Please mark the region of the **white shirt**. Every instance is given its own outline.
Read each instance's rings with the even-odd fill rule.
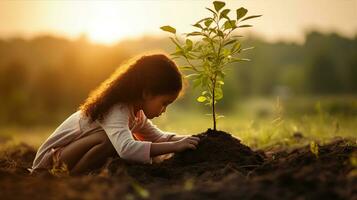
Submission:
[[[152,163],[152,159],[150,155],[151,142],[165,142],[170,140],[175,134],[162,131],[152,124],[151,120],[148,120],[141,109],[135,116],[133,106],[125,104],[115,104],[101,122],[97,120],[89,124],[89,118],[83,115],[81,111],[77,111],[65,120],[49,137],[40,147],[33,162],[32,170],[39,168],[50,168],[53,154],[53,149],[65,146],[76,140],[97,132],[104,130],[119,156],[124,159],[145,163]]]

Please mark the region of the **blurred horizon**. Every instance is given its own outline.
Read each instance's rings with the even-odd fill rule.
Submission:
[[[165,25],[171,25],[178,28],[179,34],[193,30],[191,24],[206,16],[208,12],[204,7],[211,7],[212,1],[162,1],[158,0],[150,1],[92,1],[84,3],[80,1],[0,1],[0,38],[7,39],[16,37],[29,39],[44,35],[51,35],[75,40],[85,36],[90,42],[112,46],[124,40],[141,38],[145,35],[152,37],[162,37],[166,35],[158,27]],[[315,31],[327,34],[334,33],[351,39],[357,36],[357,0],[316,0],[312,1],[300,0],[283,1],[279,0],[264,1],[260,0],[242,1],[226,1],[228,8],[237,8],[242,6],[248,9],[250,15],[260,14],[264,16],[252,22],[253,28],[242,31],[242,35],[250,35],[261,38],[269,42],[289,42],[301,44],[305,42],[305,36],[308,32]],[[173,8],[176,12],[172,12]]]
[[[286,114],[292,116],[314,115],[318,113],[317,104],[321,103],[322,108],[329,114],[355,117],[357,113],[357,56],[357,37],[352,39],[336,34],[326,34],[314,31],[306,34],[306,42],[302,44],[295,44],[280,42],[268,42],[260,38],[252,37],[247,37],[242,42],[243,47],[255,46],[256,48],[241,55],[252,61],[234,64],[226,78],[224,88],[224,98],[218,104],[219,111],[228,115],[235,113],[249,115],[253,118],[274,114],[275,98],[280,98],[286,108]],[[112,72],[124,62],[134,56],[149,52],[174,52],[174,47],[168,37],[154,37],[144,36],[137,39],[125,40],[113,46],[108,46],[101,44],[92,44],[85,36],[74,41],[67,38],[46,35],[26,40],[19,38],[4,40],[0,39],[0,91],[0,124],[7,126],[13,124],[25,125],[48,124],[57,123],[65,119],[68,114],[75,111],[78,107],[99,84],[109,77]],[[192,88],[190,83],[183,97],[173,104],[172,109],[176,112],[167,112],[171,115],[182,109],[189,109],[192,115],[209,111],[208,107],[200,105],[195,101],[200,91]],[[180,60],[176,60],[178,65],[185,64]]]

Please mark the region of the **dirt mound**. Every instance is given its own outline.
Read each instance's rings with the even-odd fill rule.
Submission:
[[[218,180],[228,174],[228,173],[236,171],[243,174],[247,174],[251,170],[261,165],[264,160],[264,154],[253,151],[248,147],[240,143],[240,140],[227,133],[220,131],[209,130],[196,136],[200,138],[199,144],[196,150],[187,150],[176,154],[172,157],[158,164],[146,165],[140,165],[124,161],[119,158],[113,161],[109,166],[110,171],[112,174],[116,174],[119,167],[123,165],[129,175],[134,177],[143,183],[152,182],[156,180],[177,181],[187,177],[198,177],[202,176],[206,178],[214,178]],[[119,169],[120,173],[124,170]]]
[[[240,140],[225,132],[221,131],[214,131],[210,129],[204,133],[197,135],[200,139],[199,147],[195,150],[188,150],[181,153],[176,154],[170,159],[166,161],[165,160],[165,164],[186,166],[189,165],[198,164],[203,162],[218,163],[227,163],[231,162],[240,165],[259,165],[263,163],[264,154],[255,152],[251,150],[248,146],[241,144]]]

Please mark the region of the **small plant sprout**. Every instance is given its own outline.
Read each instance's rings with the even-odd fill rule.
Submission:
[[[190,178],[186,180],[185,180],[183,188],[185,189],[183,190],[190,191],[194,189],[195,178],[194,180],[194,178]]]
[[[197,101],[211,107],[212,109],[213,129],[216,130],[216,120],[222,116],[216,117],[216,110],[215,105],[217,101],[223,98],[222,86],[223,86],[227,68],[230,64],[241,61],[249,61],[249,59],[237,57],[241,53],[254,47],[242,48],[238,38],[243,36],[233,35],[233,31],[253,26],[245,23],[249,20],[255,18],[262,16],[256,15],[247,16],[248,10],[242,7],[235,10],[236,15],[233,19],[229,17],[230,9],[224,9],[225,3],[221,1],[213,1],[214,8],[206,8],[212,15],[202,19],[191,25],[199,30],[184,34],[183,42],[177,36],[176,29],[171,26],[162,26],[161,29],[175,35],[170,38],[176,47],[176,51],[172,53],[173,59],[182,58],[186,61],[187,65],[180,66],[180,69],[188,71],[186,78],[192,78],[193,82],[193,88],[201,87],[201,95],[197,97]],[[197,40],[191,40],[193,36]]]
[[[311,141],[310,144],[310,150],[315,156],[317,159],[319,156],[319,148],[318,144],[314,141]]]
[[[150,192],[139,184],[138,182],[133,179],[131,179],[131,185],[138,196],[143,199],[148,199],[150,196]]]
[[[277,97],[275,108],[275,116],[273,122],[272,120],[272,124],[276,126],[277,127],[279,127],[283,122],[284,121],[283,116],[283,107],[279,97]]]
[[[349,173],[348,176],[352,178],[356,178],[357,176],[357,151],[354,151],[350,156],[350,164],[352,165],[352,169]]]
[[[355,168],[357,168],[357,151],[353,152],[350,156],[350,161],[351,165]]]
[[[65,163],[60,162],[57,158],[54,157],[53,160],[53,166],[50,170],[49,168],[49,173],[53,175],[53,176],[60,177],[67,177],[69,176],[69,172],[68,167]]]

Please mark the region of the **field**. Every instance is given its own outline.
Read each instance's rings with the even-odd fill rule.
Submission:
[[[204,133],[210,126],[210,117],[203,115],[201,111],[191,112],[190,116],[174,107],[168,110],[165,116],[154,121],[162,129],[179,133],[200,135],[201,141],[197,150],[182,152],[160,163],[145,165],[131,163],[117,157],[110,160],[101,168],[84,176],[71,177],[64,168],[58,167],[31,176],[26,169],[31,166],[37,148],[55,127],[33,127],[29,128],[9,127],[1,129],[0,174],[0,190],[3,199],[26,199],[30,196],[34,199],[42,199],[47,197],[54,199],[209,199],[357,199],[357,143],[356,136],[357,120],[354,115],[329,114],[324,103],[314,103],[315,111],[307,115],[291,114],[286,110],[290,106],[279,100],[273,99],[268,101],[257,100],[242,105],[245,109],[240,109],[237,115],[228,115],[220,120],[218,128],[228,133],[208,131]]]

